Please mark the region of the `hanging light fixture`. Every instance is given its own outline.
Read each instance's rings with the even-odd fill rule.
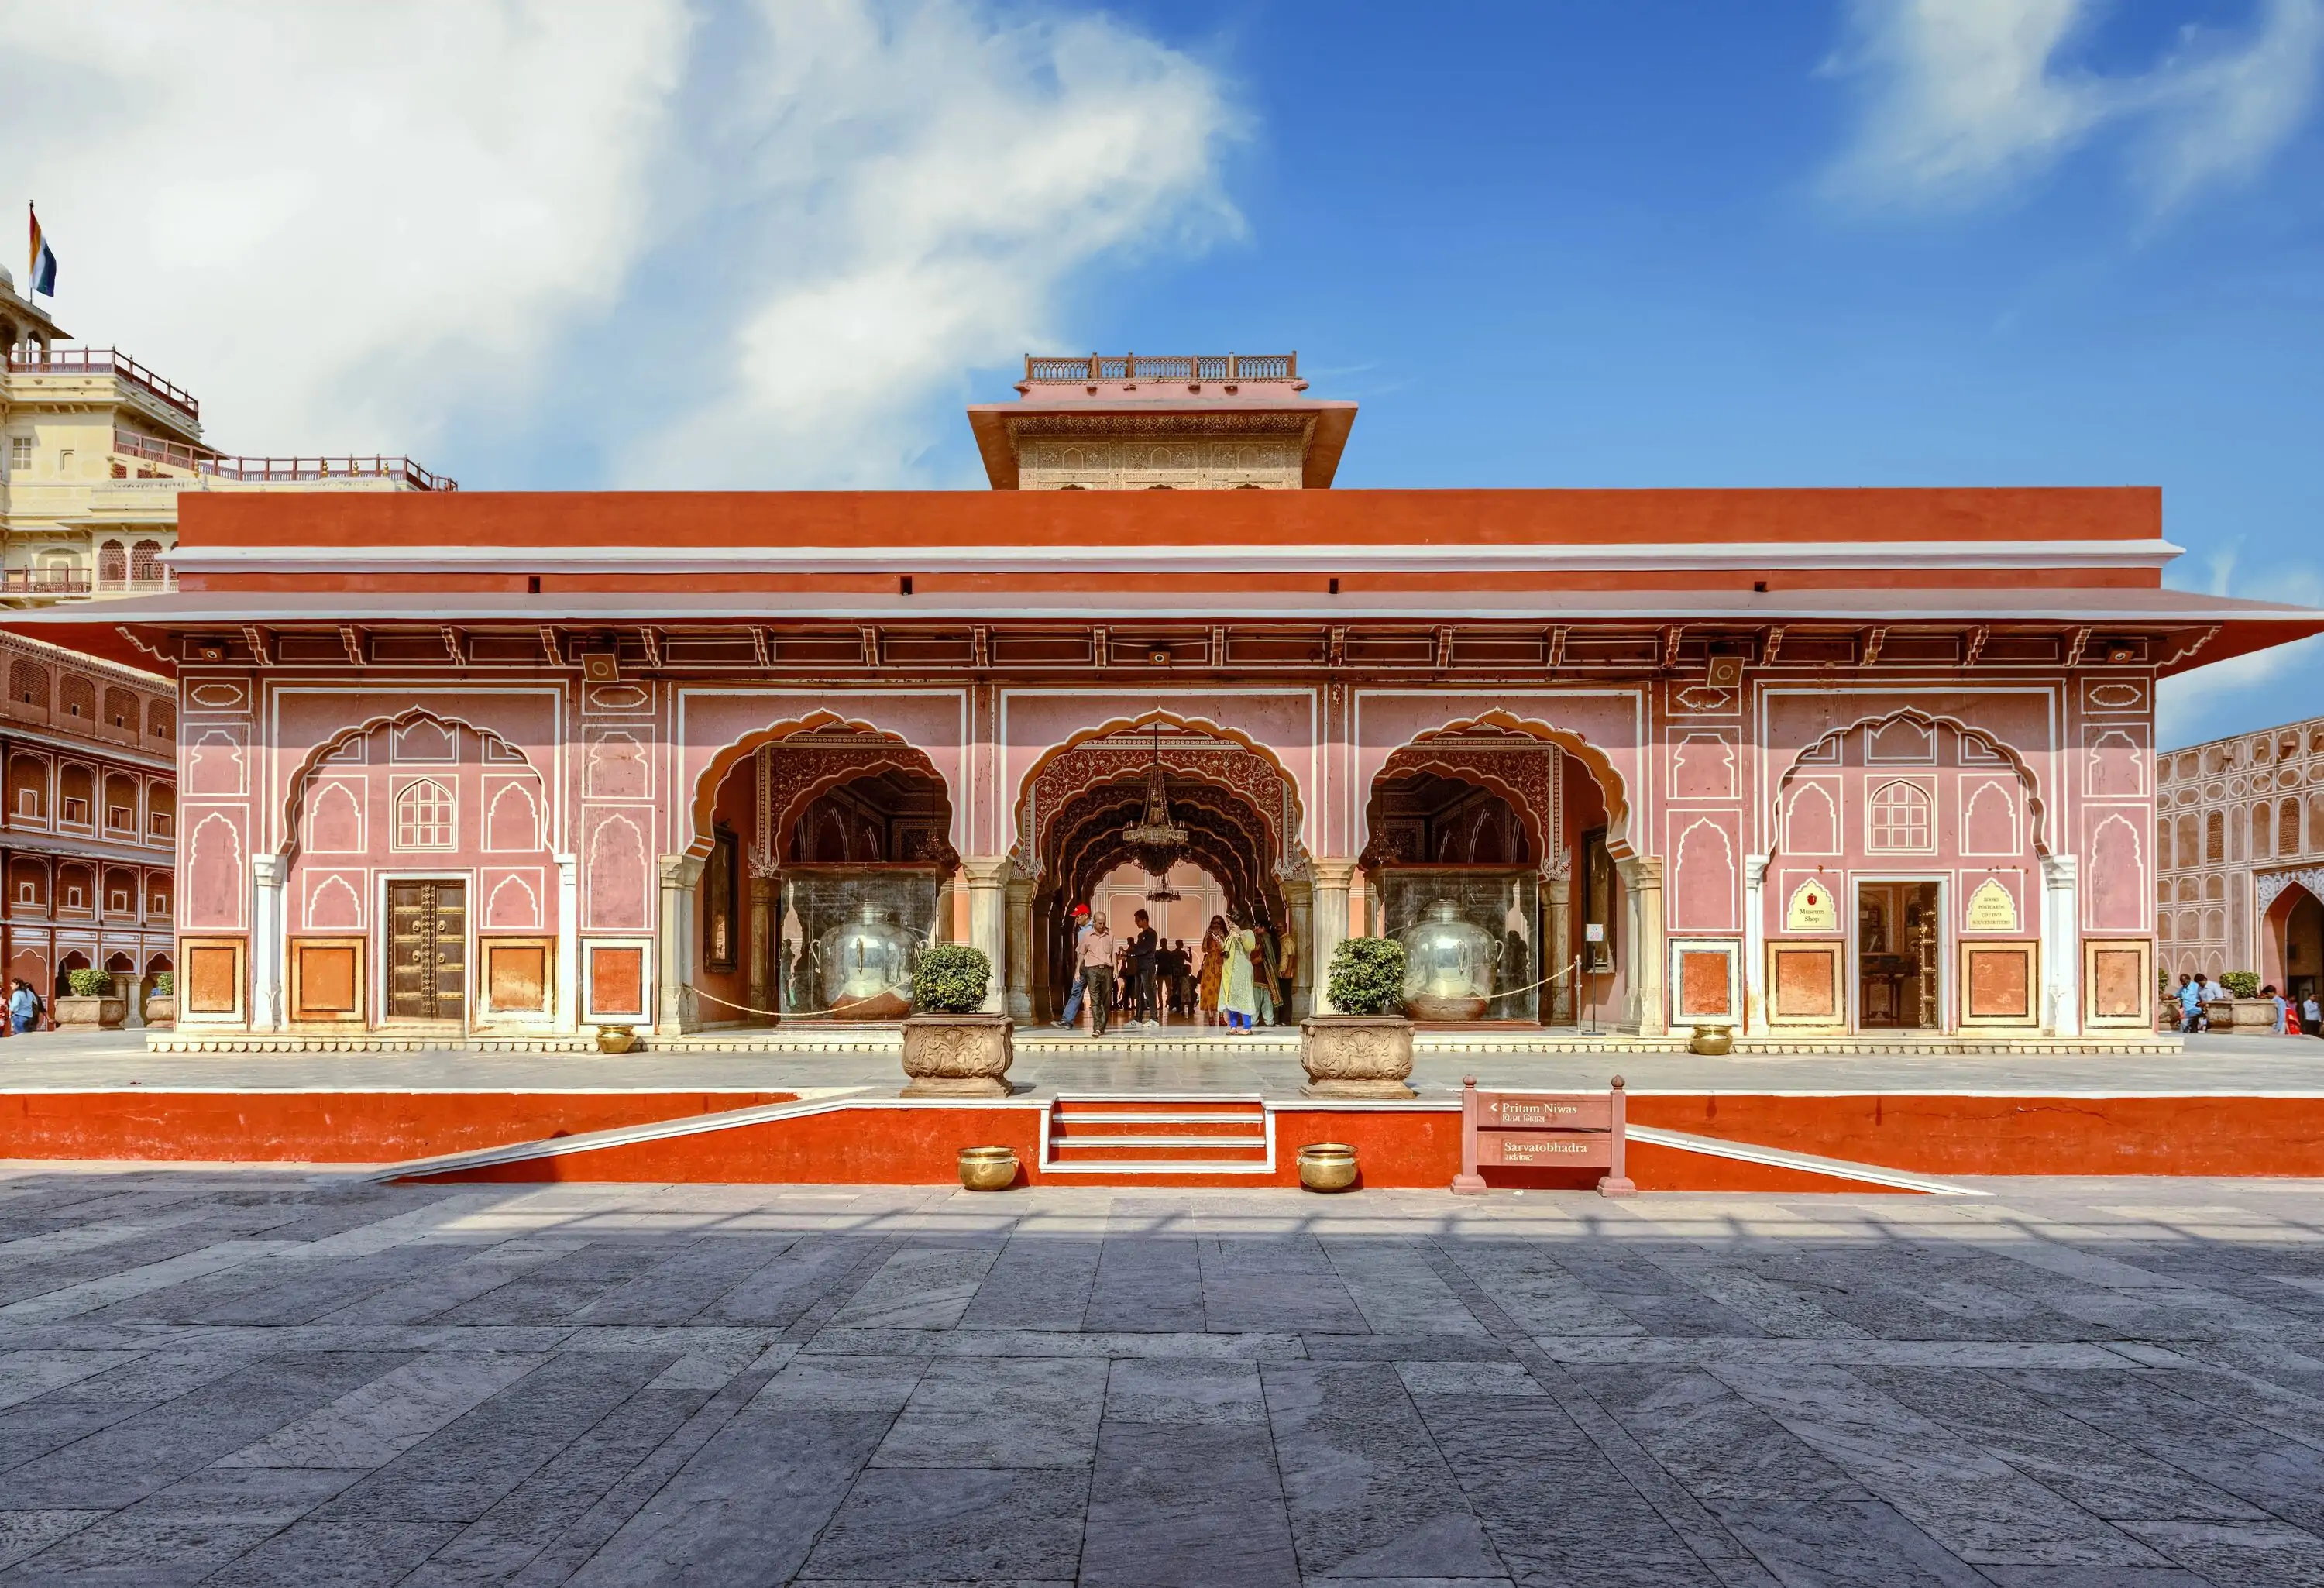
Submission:
[[[1167,888],[1167,872],[1185,855],[1191,836],[1187,830],[1172,823],[1168,808],[1167,778],[1159,758],[1159,723],[1155,724],[1152,757],[1147,776],[1144,809],[1140,820],[1122,829],[1122,836],[1138,865],[1157,881],[1157,890],[1146,895],[1149,900],[1168,900],[1179,897]]]

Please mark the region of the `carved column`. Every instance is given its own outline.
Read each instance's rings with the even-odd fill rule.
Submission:
[[[958,885],[958,872],[954,871],[945,877],[938,889],[930,939],[934,943],[949,943],[956,940],[955,926],[956,891]]]
[[[281,1025],[281,981],[286,952],[281,928],[284,885],[288,866],[281,855],[260,853],[250,857],[254,889],[251,945],[252,989],[251,1029],[260,1031],[274,1031]]]
[[[1573,950],[1571,915],[1572,878],[1554,877],[1543,880],[1543,963],[1539,974],[1552,978],[1543,989],[1548,1013],[1547,1024],[1571,1024],[1575,1019],[1575,997],[1578,977],[1572,967]]]
[[[147,1025],[143,1013],[143,977],[134,971],[112,973],[115,996],[124,1000],[124,1029],[143,1029]]]
[[[1769,1029],[1765,982],[1766,942],[1764,882],[1771,856],[1748,854],[1744,858],[1744,931],[1742,949],[1742,981],[1744,992],[1743,1029],[1747,1035],[1766,1035]]]
[[[1007,1012],[1019,1022],[1029,1022],[1033,1017],[1031,988],[1034,953],[1031,912],[1033,886],[1029,879],[1010,879],[1006,887],[1006,962]]]
[[[1357,867],[1352,860],[1315,859],[1310,862],[1312,876],[1313,949],[1315,980],[1314,1002],[1316,1013],[1334,1013],[1328,993],[1329,966],[1339,945],[1350,933],[1350,890]]]
[[[1312,882],[1294,882],[1286,887],[1291,929],[1296,941],[1292,1011],[1293,1020],[1302,1020],[1315,1011],[1316,961],[1314,955],[1314,914]]]
[[[1629,926],[1628,1005],[1639,1035],[1648,1037],[1667,1035],[1668,1028],[1664,972],[1665,954],[1663,899],[1663,860],[1658,856],[1640,856],[1616,863],[1622,875],[1628,904]]]
[[[967,882],[970,901],[970,944],[987,955],[993,970],[983,1008],[986,1013],[1002,1012],[1006,958],[1004,937],[1005,887],[1010,863],[1006,856],[969,856],[963,859],[962,869]]]
[[[749,968],[746,998],[755,1011],[771,1011],[779,1008],[773,986],[773,965],[778,948],[775,928],[778,880],[772,877],[754,876],[749,879]],[[752,1012],[745,1015],[745,1020],[773,1024],[773,1015]]]
[[[705,864],[703,858],[681,854],[659,856],[660,909],[658,923],[657,1034],[697,1030],[700,1023],[696,997],[690,984],[696,960],[697,887]]]
[[[556,1028],[562,1032],[577,1032],[582,1018],[578,934],[578,858],[575,854],[559,854],[555,856],[558,872],[558,941],[555,974]]]
[[[2055,854],[2042,858],[2043,887],[2043,977],[2045,984],[2046,1024],[2053,1036],[2069,1037],[2080,1035],[2080,948],[2079,925],[2077,856]]]

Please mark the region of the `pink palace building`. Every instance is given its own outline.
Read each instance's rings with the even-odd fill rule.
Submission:
[[[1025,1021],[1054,1018],[1070,976],[1069,906],[1122,882],[1156,787],[1185,839],[1162,892],[1262,925],[1291,944],[1290,1013],[1319,1007],[1322,968],[1348,933],[1398,935],[1413,949],[1416,1009],[1520,1047],[1596,1020],[1647,1043],[1700,1023],[1731,1023],[1748,1046],[1887,1040],[1928,1046],[2152,1040],[2157,891],[2154,685],[2177,671],[2324,630],[2324,613],[2165,590],[2161,494],[2153,489],[1333,490],[1356,407],[1310,396],[1292,356],[1028,358],[1016,400],[971,409],[990,492],[207,494],[184,499],[171,592],[5,616],[8,627],[177,681],[179,1045],[575,1044],[610,1023],[669,1040],[872,1040],[907,1008],[911,959],[929,941],[973,942],[999,966],[991,1001]]]

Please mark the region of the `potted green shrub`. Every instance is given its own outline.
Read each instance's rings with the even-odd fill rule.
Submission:
[[[145,1002],[144,1016],[149,1025],[174,1025],[176,1004],[173,972],[163,971],[155,974],[152,980],[151,989]]]
[[[1327,972],[1326,992],[1333,1012],[1308,1017],[1301,1024],[1301,1063],[1308,1079],[1303,1090],[1312,1096],[1360,1098],[1409,1098],[1415,1094],[1406,1081],[1413,1066],[1413,1023],[1402,1014],[1406,959],[1402,944],[1389,938],[1351,937],[1339,943]]]
[[[901,1095],[908,1097],[1003,1097],[1011,1094],[1006,1076],[1013,1059],[1013,1022],[1007,1015],[983,1012],[992,973],[991,959],[982,952],[966,945],[939,944],[923,948],[914,967],[911,983],[912,1012],[902,1023],[902,1064],[908,1079]]]
[[[126,1000],[115,995],[115,983],[111,974],[97,968],[73,969],[67,973],[68,993],[56,999],[54,1013],[59,1028],[81,1030],[119,1027],[126,1016]]]

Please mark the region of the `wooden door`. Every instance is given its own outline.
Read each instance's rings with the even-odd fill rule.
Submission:
[[[461,1022],[465,1011],[466,969],[466,884],[459,881],[392,881],[388,886],[390,949],[387,1014],[391,1020],[447,1022]]]

